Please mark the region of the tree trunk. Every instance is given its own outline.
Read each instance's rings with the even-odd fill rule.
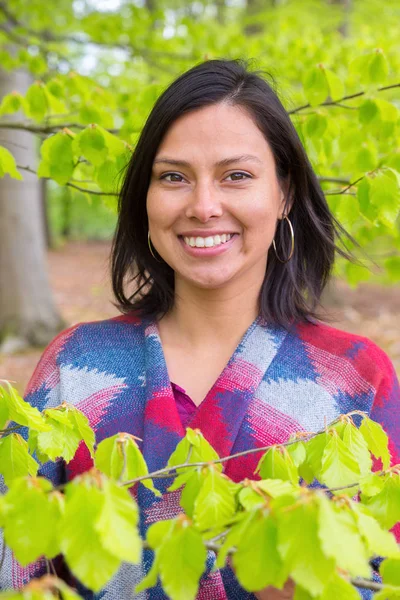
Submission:
[[[32,346],[41,346],[46,344],[62,329],[63,323],[54,302],[49,282],[46,261],[46,240],[43,214],[41,182],[33,175],[24,171],[24,181],[13,180],[7,175],[0,180],[0,351],[9,352]],[[37,162],[36,141],[32,134],[21,131],[1,129],[1,144],[8,148],[16,158],[18,164],[35,168]],[[29,75],[21,72],[6,73],[0,70],[0,95],[2,96],[14,90],[24,91],[30,83]]]

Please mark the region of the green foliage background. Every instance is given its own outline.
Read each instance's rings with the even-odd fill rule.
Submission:
[[[17,91],[3,98],[0,107],[0,128],[6,126],[11,116],[17,115],[17,124],[38,136],[41,144],[41,160],[38,175],[51,179],[50,220],[55,235],[69,233],[76,237],[109,237],[115,220],[115,196],[122,171],[152,105],[159,94],[178,74],[206,58],[250,58],[254,67],[266,70],[275,80],[278,92],[305,145],[334,213],[376,263],[372,272],[358,265],[337,261],[337,272],[353,284],[379,274],[387,282],[400,282],[400,236],[398,217],[400,207],[399,68],[400,58],[398,29],[400,6],[398,2],[381,3],[377,0],[366,0],[343,4],[327,0],[281,1],[181,2],[149,1],[143,6],[131,1],[98,3],[87,1],[59,3],[55,15],[43,0],[33,0],[26,11],[26,0],[14,0],[12,7],[0,2],[0,62],[5,69],[28,68],[36,79],[24,96]],[[18,177],[14,162],[5,149],[0,148],[0,171]],[[83,203],[79,188],[101,194],[106,207],[95,201]],[[71,222],[65,225],[66,206],[70,208]],[[67,193],[55,189],[56,184],[67,187]],[[68,203],[68,194],[72,194],[73,208]],[[354,251],[364,260],[363,252]]]

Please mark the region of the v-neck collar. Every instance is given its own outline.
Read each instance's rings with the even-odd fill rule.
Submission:
[[[220,456],[228,456],[239,431],[249,403],[253,397],[266,371],[275,357],[287,333],[285,329],[278,326],[265,324],[261,317],[257,317],[245,332],[226,365],[190,420],[187,426],[200,429],[205,437],[213,446]],[[145,326],[146,380],[146,404],[144,424],[144,442],[143,449],[146,460],[150,462],[149,467],[156,469],[162,467],[160,454],[164,456],[172,453],[177,443],[185,434],[180,418],[170,380],[157,322],[153,321]],[[159,455],[153,451],[160,442],[162,437],[162,451]]]

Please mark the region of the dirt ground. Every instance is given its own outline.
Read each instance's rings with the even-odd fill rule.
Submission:
[[[69,243],[61,248],[48,253],[49,274],[56,302],[67,326],[79,322],[103,319],[119,314],[112,304],[112,297],[108,277],[108,265],[109,243]],[[334,289],[335,302],[329,307],[330,325],[369,337],[386,351],[394,363],[397,371],[400,375],[400,286],[392,287],[383,287],[366,284],[362,285],[355,291],[340,282],[336,282]],[[40,357],[42,350],[36,349],[13,355],[0,355],[0,377],[15,382],[18,389],[23,391]]]

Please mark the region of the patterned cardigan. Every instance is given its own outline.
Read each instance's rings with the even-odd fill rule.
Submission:
[[[266,445],[285,442],[294,431],[318,431],[341,414],[355,409],[365,411],[384,427],[390,438],[390,449],[393,462],[400,462],[400,395],[399,386],[392,364],[384,352],[367,339],[340,331],[321,323],[294,324],[289,330],[256,319],[248,329],[222,372],[189,422],[192,428],[199,428],[221,456]],[[75,405],[86,414],[96,433],[97,442],[118,432],[127,432],[143,439],[142,450],[150,471],[162,468],[178,442],[184,435],[169,379],[157,324],[134,316],[120,316],[106,321],[79,324],[61,333],[46,349],[29,383],[26,399],[40,409],[57,406],[64,401]],[[133,589],[151,567],[152,553],[145,551],[142,565],[123,564],[118,572],[99,594],[81,591],[86,599],[125,600],[132,598],[158,600],[168,598],[159,586],[133,596]],[[201,581],[198,600],[249,599],[255,597],[241,588],[229,566],[213,572],[214,555],[209,553],[206,572]],[[174,517],[179,511],[179,491],[166,493],[160,500],[142,485],[138,487],[137,498],[141,511],[141,534],[153,522]],[[91,467],[92,462],[85,446],[81,445],[72,461],[65,467],[62,462],[49,463],[43,469],[55,483],[71,478]],[[0,582],[2,588],[18,588],[43,568],[41,562],[26,568],[20,568],[7,547]],[[252,476],[259,457],[257,452],[228,462],[225,473],[236,481]],[[157,486],[164,493],[169,481],[155,480]],[[362,591],[363,598],[371,598],[370,591]]]

